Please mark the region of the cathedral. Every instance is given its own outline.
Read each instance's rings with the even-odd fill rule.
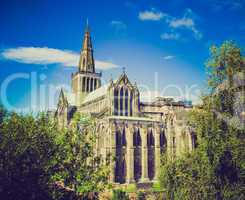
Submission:
[[[173,159],[183,153],[192,151],[196,145],[196,137],[192,130],[188,127],[186,120],[187,114],[193,108],[180,101],[175,101],[171,98],[157,97],[153,102],[142,102],[140,99],[140,92],[136,83],[132,83],[129,79],[125,71],[115,80],[110,80],[106,85],[101,85],[101,80],[102,74],[96,72],[94,59],[92,42],[89,28],[86,26],[77,72],[72,75],[72,92],[75,99],[74,103],[69,102],[62,89],[61,91],[55,116],[60,126],[68,126],[72,118],[73,114],[77,112],[90,115],[96,118],[96,132],[97,136],[96,143],[96,154],[106,159],[108,155],[112,155],[113,159],[110,159],[110,182],[119,184],[140,183],[150,183],[158,179],[162,153],[166,152],[169,158]]]

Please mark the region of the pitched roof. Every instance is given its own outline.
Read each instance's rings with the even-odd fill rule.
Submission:
[[[90,93],[86,96],[82,103],[83,104],[94,100],[105,95],[106,95],[108,87],[109,87],[109,84],[105,84],[107,85],[104,85]]]

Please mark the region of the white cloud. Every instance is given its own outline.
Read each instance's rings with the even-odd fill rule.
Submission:
[[[169,55],[165,56],[162,58],[165,60],[170,60],[175,58],[175,56]]]
[[[194,35],[197,40],[200,40],[202,38],[202,34],[198,29],[197,31],[196,25],[194,19],[198,17],[197,16],[191,9],[186,9],[186,10],[183,17],[181,18],[174,18],[174,17],[168,20],[169,26],[172,28],[176,29],[181,28],[185,28],[193,32]]]
[[[181,36],[177,33],[162,33],[164,34],[160,34],[162,35],[160,36],[162,40],[178,40],[180,37]]]
[[[15,48],[5,49],[1,54],[4,58],[9,60],[13,60],[17,62],[31,64],[41,64],[45,65],[50,64],[60,64],[63,66],[70,67],[74,67],[78,66],[79,57],[78,53],[67,50],[61,50],[52,48],[44,47],[19,47]],[[117,65],[110,62],[100,61],[96,60],[95,63],[97,69],[105,70],[118,67]]]
[[[194,25],[194,23],[192,19],[188,18],[183,18],[181,19],[177,19],[170,21],[170,26],[174,28],[183,27],[187,27],[187,28],[195,26]]]
[[[196,39],[198,39],[198,40],[202,38],[202,33],[196,29],[195,24],[193,19],[189,18],[183,18],[179,19],[176,19],[170,20],[169,25],[170,27],[175,28],[186,28],[190,30],[194,33]]]
[[[165,16],[167,15],[161,12],[158,12],[153,9],[150,11],[144,11],[139,13],[138,18],[143,21],[149,20],[154,21],[158,21],[160,20]]]

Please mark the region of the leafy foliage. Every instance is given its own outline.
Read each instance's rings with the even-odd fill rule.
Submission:
[[[109,168],[105,165],[109,163],[103,163],[100,157],[94,155],[95,135],[95,121],[90,118],[76,114],[71,125],[68,129],[64,130],[61,136],[60,135],[59,143],[62,147],[62,152],[59,153],[60,159],[60,167],[58,171],[53,175],[53,180],[63,182],[65,186],[75,191],[76,195],[82,194],[86,196],[90,192],[99,192],[106,189],[108,178],[109,172]]]
[[[129,197],[126,192],[120,189],[117,189],[113,190],[113,193],[112,200],[129,200]]]
[[[57,146],[55,143],[55,125],[47,119],[45,115],[40,115],[35,119],[31,116],[21,116],[14,113],[7,114],[4,110],[5,114],[1,115],[2,122],[0,128],[0,196],[4,199],[50,199],[48,184],[50,175],[54,169],[55,165],[56,165],[55,158],[57,154]]]
[[[83,116],[76,116],[73,121],[70,127],[64,130],[60,130],[57,126],[54,120],[50,120],[46,114],[41,114],[36,117],[29,115],[24,116],[14,113],[8,113],[0,106],[0,195],[1,199],[12,200],[27,199],[46,199],[78,199],[85,198],[90,195],[91,197],[91,192],[98,192],[106,188],[108,177],[108,170],[99,157],[95,156],[94,152],[95,130],[95,122],[90,118]]]
[[[234,97],[238,91],[244,93],[244,87],[238,86],[234,79],[237,74],[245,72],[245,63],[240,48],[236,46],[233,42],[226,42],[220,47],[211,47],[211,56],[207,63],[209,74],[208,86],[209,92],[203,98],[204,103],[202,109],[194,109],[190,114],[189,121],[190,125],[194,128],[198,138],[198,148],[190,154],[185,155],[173,161],[165,161],[166,164],[162,167],[160,179],[162,186],[166,188],[168,199],[245,199],[244,185],[245,175],[245,152],[244,154],[245,135],[244,122],[240,115],[243,112],[234,112]],[[243,106],[241,110],[244,109],[244,103],[242,103]],[[233,122],[236,118],[236,123]]]

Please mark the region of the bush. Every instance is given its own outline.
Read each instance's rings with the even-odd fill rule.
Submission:
[[[113,190],[113,193],[112,200],[129,200],[129,197],[126,192],[120,189],[115,189],[117,190]]]
[[[137,195],[137,200],[146,200],[146,193],[145,195],[144,191],[139,191]]]

